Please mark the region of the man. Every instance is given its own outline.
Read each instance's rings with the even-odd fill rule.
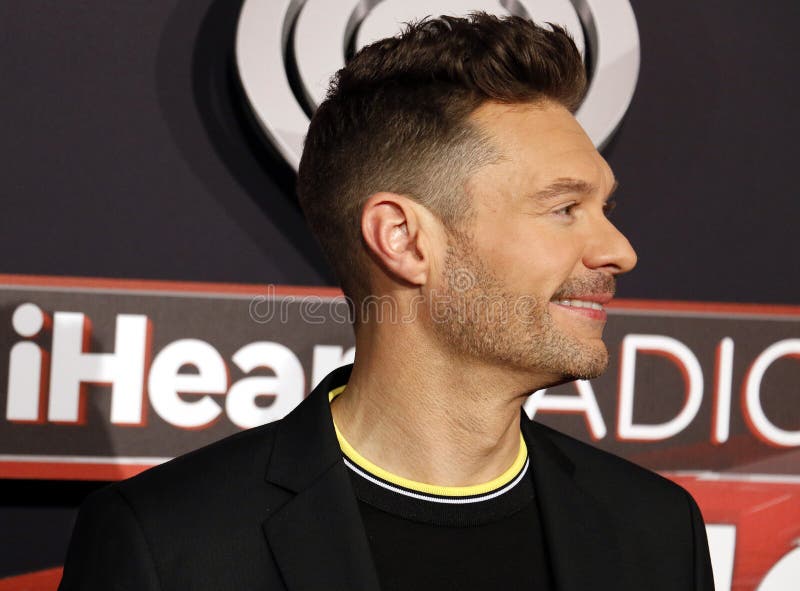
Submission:
[[[616,183],[613,173],[573,117],[585,89],[585,72],[576,47],[561,28],[542,28],[520,18],[500,19],[479,13],[465,19],[443,17],[409,26],[403,35],[366,47],[337,75],[328,96],[312,120],[299,173],[298,191],[307,219],[335,266],[354,312],[357,354],[354,366],[334,371],[284,420],[237,435],[95,494],[81,509],[60,589],[215,590],[541,589],[710,590],[713,586],[702,517],[685,490],[648,471],[532,422],[521,413],[521,404],[532,391],[573,379],[595,377],[604,371],[609,357],[601,336],[616,277],[635,266],[635,252],[607,217]]]

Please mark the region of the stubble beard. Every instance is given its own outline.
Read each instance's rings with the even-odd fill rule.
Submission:
[[[586,340],[567,334],[557,326],[550,312],[549,300],[538,296],[513,293],[473,251],[467,238],[463,236],[451,239],[443,271],[443,288],[431,296],[431,305],[435,310],[432,326],[435,333],[455,354],[488,363],[545,376],[554,384],[576,379],[590,379],[600,376],[608,366],[608,350],[600,339]],[[556,293],[576,293],[577,281],[565,283]]]

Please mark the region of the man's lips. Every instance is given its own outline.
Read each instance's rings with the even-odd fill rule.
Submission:
[[[557,302],[560,301],[568,300],[584,302],[591,302],[603,305],[608,303],[612,299],[614,294],[611,292],[595,292],[593,293],[571,294],[560,294],[553,297],[551,301]]]
[[[606,320],[607,316],[603,305],[607,303],[612,299],[613,294],[609,293],[595,293],[591,294],[587,294],[563,296],[555,298],[550,302],[572,313],[596,320]]]

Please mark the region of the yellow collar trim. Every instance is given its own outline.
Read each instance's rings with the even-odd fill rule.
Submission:
[[[523,437],[520,432],[520,447],[517,457],[513,463],[504,473],[492,480],[478,485],[460,486],[440,486],[414,481],[391,473],[381,468],[360,455],[347,441],[334,422],[336,435],[343,453],[354,463],[368,472],[388,482],[416,491],[434,495],[459,497],[483,494],[499,489],[512,481],[524,467],[528,454],[526,445]],[[346,384],[329,392],[329,402],[344,391]]]

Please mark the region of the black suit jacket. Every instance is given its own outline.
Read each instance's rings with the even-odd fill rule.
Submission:
[[[60,591],[83,591],[127,589],[139,591],[244,590],[379,591],[379,586],[356,500],[333,428],[327,393],[348,380],[350,366],[334,371],[291,413],[282,420],[238,434],[94,493],[82,506],[71,540]],[[704,526],[698,507],[686,491],[662,477],[529,420],[523,415],[523,433],[529,448],[532,474],[554,577],[559,591],[614,590],[642,591],[713,590],[713,584]]]

